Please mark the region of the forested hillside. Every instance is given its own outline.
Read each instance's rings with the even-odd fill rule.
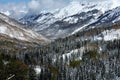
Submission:
[[[25,64],[30,65],[31,65],[31,68],[36,69],[36,66],[39,66],[38,71],[40,72],[34,76],[34,78],[36,80],[119,80],[120,74],[120,57],[119,53],[120,43],[119,37],[114,39],[114,34],[112,40],[108,40],[104,37],[110,33],[105,32],[107,33],[105,35],[101,34],[100,33],[105,31],[115,29],[115,30],[119,30],[120,26],[116,25],[114,26],[110,27],[106,27],[91,29],[87,29],[89,30],[79,32],[73,35],[69,36],[65,38],[61,38],[54,41],[47,45],[44,45],[39,47],[28,49],[27,50],[20,53],[19,55],[22,55],[22,57],[21,56],[17,56],[18,58],[22,58],[22,59]],[[119,35],[120,34],[116,35],[119,36]],[[23,57],[24,55],[24,59]]]
[[[0,0],[0,80],[120,80],[120,4],[119,0]]]
[[[119,80],[120,74],[120,55],[119,51],[120,47],[119,33],[111,35],[112,36],[114,37],[107,39],[106,36],[109,36],[109,31],[116,31],[120,29],[120,25],[115,25],[111,27],[103,27],[85,30],[86,31],[81,31],[73,35],[71,35],[65,38],[60,38],[55,40],[48,44],[43,45],[31,46],[32,47],[17,46],[17,43],[5,40],[6,39],[1,40],[1,45],[0,52],[1,50],[0,59],[0,65],[1,63],[0,70],[0,79],[3,80],[10,77],[11,76],[13,76],[12,80]],[[113,38],[116,36],[117,36],[117,38]],[[104,34],[102,33],[107,32]]]

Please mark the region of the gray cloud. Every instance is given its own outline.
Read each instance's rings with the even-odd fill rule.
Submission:
[[[29,10],[30,9],[33,11],[38,11],[36,12],[43,10],[52,10],[57,8],[61,8],[68,4],[68,2],[64,0],[32,0],[32,1],[28,3]]]
[[[72,1],[78,1],[82,3],[84,2],[88,3],[89,2],[94,2],[98,1],[96,2],[106,1],[110,2],[110,1],[114,4],[110,6],[114,6],[113,7],[120,5],[120,4],[119,0],[32,0],[30,2],[26,3],[14,3],[4,4],[0,4],[0,11],[5,12],[6,11],[10,11],[11,13],[10,17],[11,16],[14,17],[18,17],[19,18],[23,16],[28,12],[31,13],[32,12],[39,13],[39,12],[44,10],[47,11],[45,10],[50,11],[56,9],[61,8],[67,5]],[[9,13],[7,12],[6,12],[7,14]]]
[[[10,12],[10,16],[15,17],[19,17],[17,18],[24,16],[27,12],[32,13],[33,12],[37,13],[42,11],[45,10],[49,10],[47,11],[52,10],[53,10],[57,8],[61,8],[65,6],[69,3],[69,1],[61,0],[31,0],[30,2],[26,3],[12,3],[4,4],[0,4],[0,12],[7,13],[7,15],[9,11]]]
[[[0,12],[2,12],[6,14],[7,15],[8,15],[12,17],[21,17],[22,16],[26,13],[27,13],[28,8],[27,7],[25,3],[18,3],[20,4],[13,3],[10,3],[6,4],[0,4]]]

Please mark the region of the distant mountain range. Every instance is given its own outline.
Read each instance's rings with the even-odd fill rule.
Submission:
[[[38,14],[29,14],[20,19],[21,20],[19,21],[28,26],[35,31],[36,31],[46,37],[51,39],[55,39],[68,36],[69,35],[74,34],[79,31],[86,29],[98,27],[107,26],[111,26],[117,23],[118,24],[119,24],[120,16],[120,8],[119,6],[115,6],[113,7],[111,2],[105,2],[107,1],[96,3],[92,3],[82,4],[79,2],[75,2],[77,1],[73,2],[72,2],[67,6],[61,9],[50,12],[45,12]]]

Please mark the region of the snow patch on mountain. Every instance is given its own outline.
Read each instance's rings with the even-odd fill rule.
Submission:
[[[20,40],[30,42],[42,42],[40,43],[48,42],[48,40],[41,35],[34,31],[30,29],[26,28],[23,27],[26,27],[22,24],[16,21],[16,20],[5,15],[0,13],[0,34],[3,35],[10,36],[8,37],[15,39],[13,38]]]
[[[91,21],[90,19],[90,22],[81,27],[77,29],[72,32],[72,35],[78,32],[89,25],[96,21],[97,20],[92,19]]]
[[[85,47],[80,47],[82,48],[72,50],[68,53],[62,54],[61,57],[60,55],[58,59],[61,59],[62,56],[63,60],[67,59],[65,58],[69,58],[69,59],[73,57],[73,54],[75,58],[75,54],[76,55],[80,55],[78,56],[74,59],[78,60],[82,60],[82,56],[85,50]],[[53,61],[54,63],[57,59],[57,58],[58,57],[54,56]],[[69,64],[69,61],[68,62]]]
[[[70,17],[63,20],[70,23],[72,23],[70,24],[77,23],[78,22],[78,18]]]
[[[26,39],[23,34],[22,32],[19,32],[15,30],[14,32],[14,29],[10,30],[9,27],[3,26],[1,24],[0,29],[0,33],[3,34],[8,35],[12,38],[16,38],[21,40],[25,40],[26,42]],[[12,32],[12,30],[13,30],[13,31]]]
[[[105,41],[112,41],[116,39],[120,39],[120,29],[116,30],[114,29],[110,29],[112,30],[106,30],[104,31],[93,39],[98,40],[102,40],[103,39]]]
[[[12,38],[16,38],[17,39],[26,41],[30,41],[30,37],[31,39],[35,39],[34,38],[39,40],[39,37],[40,35],[30,30],[26,29],[19,29],[18,27],[18,29],[14,27],[12,29],[10,26],[8,27],[0,24],[0,33],[3,34],[8,35]],[[28,36],[29,36],[29,37],[28,38]]]
[[[82,10],[83,6],[78,2],[71,2],[70,5],[69,5],[66,7],[65,7],[62,9],[55,12],[55,16],[53,17],[57,18],[61,18],[61,19],[66,17],[67,16],[73,15],[78,13],[78,12]]]
[[[5,33],[7,29],[6,27],[2,26],[0,26],[0,33]]]
[[[117,7],[118,6],[120,6],[120,3],[119,5],[117,4],[116,3],[117,0],[113,1],[114,0],[108,0],[110,1],[106,0],[105,1],[97,2],[98,3],[94,2],[85,3],[81,3],[78,1],[73,1],[67,6],[61,9],[59,9],[53,13],[55,14],[54,17],[57,18],[62,19],[69,16],[83,12],[87,12],[93,10],[93,9],[97,9],[101,11],[103,12],[101,13],[105,13],[107,11]],[[119,1],[118,2],[119,4]]]
[[[73,54],[74,55],[78,55],[78,53],[81,53],[79,55],[81,55],[77,58],[75,59],[78,60],[82,60],[82,56],[84,52],[85,48],[86,47],[81,47],[80,49],[76,49],[71,51],[68,53],[66,53],[62,55],[62,56],[64,60],[67,56],[67,58],[71,58]]]
[[[119,20],[120,16],[120,7],[117,7],[107,12],[103,15],[104,17],[100,20],[103,22],[110,20],[113,20],[113,22],[115,22]],[[114,18],[115,18],[116,19],[114,19]]]
[[[112,0],[109,1],[107,0],[99,2],[80,3],[79,1],[74,1],[70,3],[70,4],[63,8],[55,10],[56,11],[48,12],[42,12],[39,14],[34,14],[28,15],[21,19],[21,22],[25,23],[27,25],[32,29],[45,36],[49,38],[54,39],[62,37],[65,37],[69,35],[74,34],[85,28],[94,28],[98,26],[98,27],[105,24],[116,23],[114,22],[119,21],[120,11],[119,7],[118,7],[120,4],[115,5],[116,3]],[[116,8],[117,6],[118,8],[118,9]],[[64,32],[64,36],[63,34]]]
[[[12,14],[8,11],[4,11],[6,12],[0,12],[8,16],[10,16]]]

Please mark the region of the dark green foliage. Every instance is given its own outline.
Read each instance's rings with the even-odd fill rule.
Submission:
[[[99,53],[96,51],[90,51],[88,52],[83,54],[83,57],[87,57],[87,58],[95,60],[99,57]]]
[[[51,79],[54,80],[56,80],[57,76],[59,72],[57,68],[51,65],[49,66],[48,67],[48,68],[52,74],[52,75]]]
[[[11,58],[8,56],[1,54],[0,55],[0,80],[5,80],[13,75],[16,75],[11,79],[14,80],[28,80],[28,66],[22,63],[21,60]]]
[[[29,68],[29,80],[37,80],[36,77],[36,72],[32,69],[34,68]]]
[[[57,73],[59,72],[57,68],[51,65],[52,66],[48,66],[49,70],[53,73],[55,74],[59,74]]]
[[[78,67],[82,64],[82,60],[74,60],[70,62],[69,66],[73,68],[77,68]]]
[[[95,36],[97,35],[105,29],[108,29],[106,28],[97,28],[93,29],[87,29],[89,30],[79,32],[71,36],[69,36],[65,38],[61,38],[54,41],[49,44],[45,45],[42,45],[38,47],[33,48],[29,48],[23,51],[24,50],[20,50],[17,55],[17,57],[18,58],[22,60],[22,61],[22,62],[19,60],[14,57],[13,56],[13,55],[6,56],[4,55],[0,55],[0,77],[1,75],[0,80],[3,80],[10,76],[10,74],[15,74],[16,76],[12,79],[15,80],[24,80],[29,78],[29,80],[115,80],[115,77],[120,77],[120,40],[108,41],[101,40],[95,41],[94,40],[93,36]],[[36,75],[35,71],[33,69],[36,65],[41,67],[41,73]],[[64,58],[63,59],[63,55],[67,54],[76,49],[79,50],[79,51],[75,53],[74,51],[70,56],[64,56]],[[9,54],[9,49],[7,52],[4,48],[2,48],[0,49],[1,53],[8,52]],[[3,60],[8,61],[10,62],[6,65],[5,66]],[[80,47],[84,47],[85,49],[83,53],[82,52],[80,49],[82,48]],[[32,68],[27,69],[29,68],[25,65],[26,64],[32,67]],[[10,43],[5,42],[4,45],[9,44],[10,47]],[[100,51],[99,49],[101,46],[102,50]],[[17,51],[12,51],[15,53],[17,53]],[[22,63],[23,62],[26,63],[24,64]],[[12,52],[11,50],[10,54]],[[9,57],[11,56],[12,58]],[[82,60],[81,58],[82,56]]]

